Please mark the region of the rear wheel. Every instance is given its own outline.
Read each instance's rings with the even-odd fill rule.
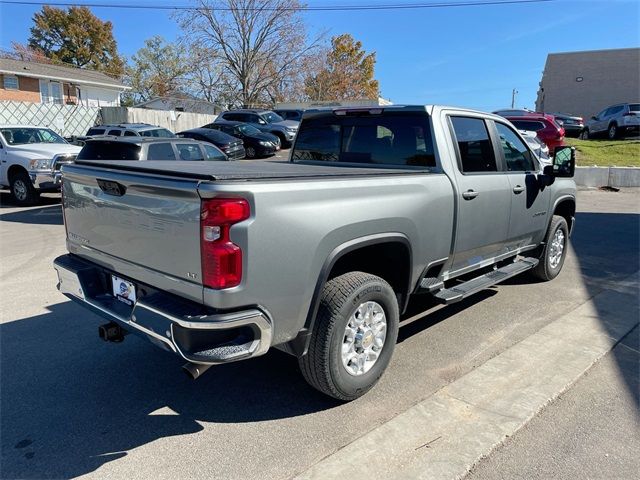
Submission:
[[[397,299],[391,286],[379,277],[361,272],[351,272],[330,280],[323,289],[320,304],[307,354],[299,359],[300,368],[307,382],[316,389],[336,399],[347,401],[356,399],[371,389],[383,374],[392,356],[398,332],[399,314]]]
[[[548,229],[545,239],[544,246],[540,249],[539,263],[532,271],[533,276],[541,280],[546,281],[554,279],[561,271],[566,256],[568,243],[568,226],[565,217],[554,215]]]
[[[33,204],[39,199],[39,194],[34,187],[28,174],[24,172],[19,172],[13,175],[10,180],[10,189],[13,200],[20,206],[28,206]]]

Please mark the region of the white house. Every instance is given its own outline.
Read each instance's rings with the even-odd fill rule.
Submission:
[[[96,107],[120,105],[120,94],[131,88],[122,84],[122,82],[103,73],[92,70],[49,64],[37,63],[5,58],[0,58],[0,100],[67,105],[80,105]]]

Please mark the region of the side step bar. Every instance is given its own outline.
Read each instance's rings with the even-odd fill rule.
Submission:
[[[528,257],[519,260],[481,276],[472,279],[449,288],[444,288],[435,293],[434,296],[445,304],[449,304],[457,302],[477,292],[497,284],[516,275],[533,268],[539,263],[538,259]]]

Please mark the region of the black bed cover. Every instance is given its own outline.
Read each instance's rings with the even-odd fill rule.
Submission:
[[[418,173],[429,171],[429,169],[401,168],[394,166],[374,168],[369,166],[347,166],[334,163],[330,164],[295,163],[284,161],[232,161],[226,162],[204,161],[99,161],[81,160],[74,164],[101,168],[144,173],[166,176],[214,181],[241,181],[279,179],[348,176],[383,175]]]

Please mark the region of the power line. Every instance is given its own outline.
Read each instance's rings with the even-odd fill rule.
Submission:
[[[287,10],[316,11],[347,11],[370,10],[403,10],[418,9],[464,7],[511,5],[516,5],[557,2],[562,0],[468,0],[447,2],[446,1],[392,4],[344,5],[338,6],[326,5],[291,7],[284,7],[241,8],[236,10],[252,11]],[[135,9],[158,10],[200,10],[207,9],[211,10],[230,11],[235,9],[226,6],[212,7],[201,7],[194,5],[154,5],[132,4],[98,3],[76,2],[59,2],[55,3],[44,1],[10,0],[0,0],[0,4],[30,6],[76,7]]]

